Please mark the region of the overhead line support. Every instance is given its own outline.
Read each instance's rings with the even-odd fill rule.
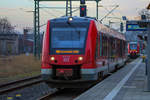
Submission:
[[[38,53],[38,58],[40,58],[40,28],[39,27],[40,23],[40,19],[39,16],[40,18],[39,13],[39,0],[35,0],[35,4],[34,17],[34,51],[33,49],[34,53],[34,55],[36,58]]]
[[[66,16],[72,16],[72,1],[70,0],[66,0]]]

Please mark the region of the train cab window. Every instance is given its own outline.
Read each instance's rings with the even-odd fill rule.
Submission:
[[[136,51],[137,47],[137,44],[130,44],[130,48],[131,50],[135,49]]]
[[[84,48],[84,46],[86,38],[86,30],[88,29],[84,28],[53,28],[51,32],[51,48]]]

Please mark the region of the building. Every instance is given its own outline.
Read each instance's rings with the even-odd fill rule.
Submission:
[[[19,53],[19,48],[18,47],[19,41],[18,34],[0,34],[0,55],[15,55]]]

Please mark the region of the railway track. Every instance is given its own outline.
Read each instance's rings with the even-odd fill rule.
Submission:
[[[32,77],[19,80],[7,83],[3,84],[0,85],[0,95],[5,94],[9,92],[16,91],[16,90],[24,88],[29,86],[43,82],[40,75]]]
[[[78,89],[74,88],[65,88],[67,89],[56,90],[56,91],[52,93],[52,92],[42,97],[37,99],[38,100],[71,100],[78,96],[87,90],[88,90],[88,88],[84,89],[83,87],[83,89],[77,88]]]
[[[55,90],[52,91],[54,92],[51,92],[37,99],[38,100],[47,100],[51,97],[57,94],[58,92],[59,94],[62,90],[55,89]]]
[[[111,75],[109,74],[106,75],[101,79],[91,86],[87,88],[80,88],[82,89],[79,88],[75,89],[77,88],[73,89],[75,88],[71,89],[73,88],[59,89],[60,90],[56,89],[54,91],[47,94],[42,97],[41,97],[36,100],[72,100],[78,96],[86,91],[98,83],[102,81]]]
[[[57,90],[57,89],[54,91],[45,95],[44,96],[37,99],[38,100],[61,100],[59,99],[64,100],[71,100],[76,97],[78,96],[87,90],[92,87],[92,86],[90,87],[86,89],[74,90],[70,89],[70,91],[67,89]],[[111,74],[108,74],[106,75],[101,79],[93,85],[94,86],[96,84],[102,81],[111,75]],[[126,63],[127,64],[133,61],[134,60],[136,59],[128,59]],[[118,68],[118,69],[113,71],[112,74],[119,70],[123,67]]]

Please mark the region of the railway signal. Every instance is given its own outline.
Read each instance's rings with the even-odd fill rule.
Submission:
[[[82,17],[86,16],[86,9],[85,0],[80,0],[80,17]]]
[[[80,5],[80,17],[82,17],[86,16],[86,5]]]

